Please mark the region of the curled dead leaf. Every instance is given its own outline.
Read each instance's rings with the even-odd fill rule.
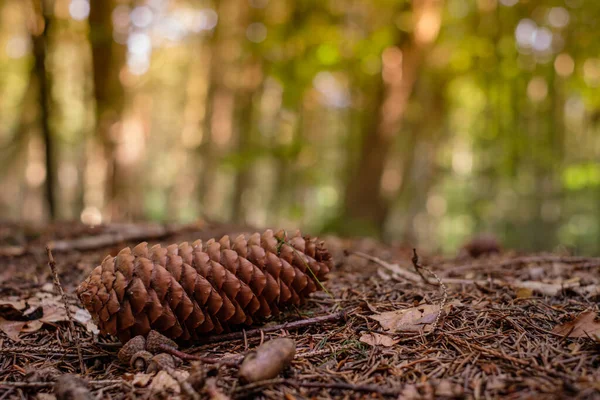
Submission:
[[[368,344],[372,346],[376,346],[380,345],[386,347],[391,347],[398,343],[399,341],[392,338],[388,336],[377,333],[366,333],[361,336],[359,340],[364,343]]]

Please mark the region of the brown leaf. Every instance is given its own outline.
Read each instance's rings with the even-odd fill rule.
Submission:
[[[426,304],[402,310],[390,311],[375,315],[369,317],[379,322],[382,328],[391,332],[428,332],[430,331],[439,311],[439,305],[431,305]],[[451,305],[446,305],[445,312],[446,310]]]
[[[0,329],[8,335],[13,341],[19,341],[19,333],[24,332],[28,333],[35,332],[42,328],[44,323],[51,324],[58,322],[68,321],[67,315],[60,296],[49,296],[40,293],[29,299],[26,304],[24,300],[6,301],[0,301],[0,310],[5,311],[0,313]],[[84,326],[89,331],[95,333],[99,333],[95,324],[94,324],[88,311],[74,306],[69,306],[74,320]]]
[[[582,313],[573,320],[557,326],[551,331],[556,334],[573,338],[592,337],[597,341],[600,336],[600,322],[596,320],[597,316],[595,312],[589,311]]]
[[[0,316],[0,330],[4,332],[11,340],[15,341],[19,341],[19,334],[23,328],[27,323],[27,321],[13,321],[7,320]]]
[[[137,373],[133,378],[132,382],[133,386],[138,387],[146,387],[151,381],[154,375],[155,374]]]
[[[361,336],[359,340],[364,343],[374,346],[380,345],[386,347],[391,347],[398,343],[399,341],[392,338],[388,336],[377,333],[366,333]]]

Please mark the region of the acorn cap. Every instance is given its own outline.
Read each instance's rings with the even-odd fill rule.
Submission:
[[[160,353],[164,351],[159,345],[166,345],[173,348],[177,349],[178,345],[172,340],[163,335],[155,330],[151,330],[148,335],[146,339],[146,349],[151,352],[155,354]]]
[[[146,350],[142,350],[137,352],[132,356],[130,361],[130,365],[134,370],[139,371],[145,371],[150,363],[153,357],[152,353]]]
[[[133,355],[138,352],[146,349],[146,341],[144,337],[139,335],[125,343],[118,353],[118,357],[120,361],[126,364],[129,364]]]
[[[175,368],[181,364],[181,359],[173,356],[167,353],[161,353],[154,356],[150,361],[147,367],[146,372],[147,373],[157,372],[166,368]]]

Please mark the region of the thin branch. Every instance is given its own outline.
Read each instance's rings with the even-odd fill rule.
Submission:
[[[239,361],[241,361],[241,357],[236,361],[222,360],[208,357],[204,357],[186,353],[178,350],[173,347],[166,344],[159,344],[158,347],[165,352],[182,359],[188,361],[200,361],[207,364],[211,364],[222,365],[230,367],[235,368],[239,367]]]
[[[75,341],[75,333],[76,331],[74,322],[69,307],[68,300],[60,282],[58,273],[56,268],[56,264],[51,251],[50,247],[46,247],[47,254],[48,258],[48,265],[51,271],[53,277],[54,285],[59,292],[64,306],[67,318],[69,322],[68,330],[69,330],[71,342],[75,343],[77,351],[80,364],[80,371],[83,375],[86,373],[85,362],[84,364],[81,348],[79,341]]]
[[[347,311],[341,311],[336,313],[322,316],[315,317],[297,321],[289,322],[283,324],[245,331],[245,336],[248,337],[260,336],[262,332],[271,332],[281,330],[289,330],[298,329],[327,322],[336,321],[346,319],[347,315]],[[234,332],[220,335],[210,336],[200,340],[201,344],[215,343],[218,342],[244,339],[244,332]]]

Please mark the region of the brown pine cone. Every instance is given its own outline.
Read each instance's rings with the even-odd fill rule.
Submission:
[[[83,304],[97,321],[101,332],[116,335],[123,343],[138,335],[146,336],[152,328],[173,339],[189,340],[210,333],[220,333],[240,324],[251,325],[256,317],[260,318],[278,314],[281,307],[302,304],[310,293],[320,289],[320,282],[324,281],[333,265],[330,255],[323,243],[297,234],[288,240],[284,230],[275,234],[270,229],[261,234],[255,233],[247,239],[241,234],[232,243],[227,235],[217,241],[211,239],[204,244],[199,240],[190,245],[186,242],[164,248],[159,245],[149,248],[145,242],[134,247],[122,249],[116,257],[108,256],[76,290]]]

